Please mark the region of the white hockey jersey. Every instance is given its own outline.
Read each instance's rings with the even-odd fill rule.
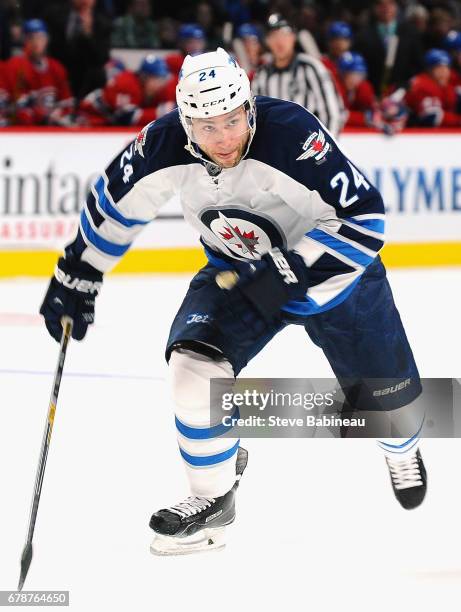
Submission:
[[[94,185],[82,210],[78,235],[65,251],[104,272],[112,268],[128,249],[139,231],[157,215],[162,206],[175,194],[179,195],[186,221],[200,232],[207,257],[217,268],[229,268],[237,261],[253,261],[275,246],[294,250],[302,256],[309,270],[309,288],[304,301],[288,303],[284,309],[297,314],[312,314],[331,308],[345,299],[353,289],[367,265],[373,261],[384,242],[384,205],[379,193],[340,149],[337,143],[313,114],[297,104],[257,95],[256,133],[247,153],[238,165],[214,175],[212,166],[194,157],[185,149],[186,137],[176,110],[145,127],[128,147],[115,158]]]

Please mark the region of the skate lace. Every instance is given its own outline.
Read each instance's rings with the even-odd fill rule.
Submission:
[[[204,510],[209,507],[215,502],[215,498],[210,498],[195,496],[189,496],[186,500],[168,508],[168,511],[178,515],[182,518],[191,516],[199,512]]]
[[[396,489],[400,490],[422,485],[423,484],[417,456],[416,453],[406,460],[393,460],[389,458],[386,458],[393,482]]]

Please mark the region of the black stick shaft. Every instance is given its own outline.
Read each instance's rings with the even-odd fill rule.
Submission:
[[[72,320],[65,316],[62,321],[63,325],[63,332],[60,345],[60,350],[58,358],[49,405],[46,424],[43,436],[35,482],[33,497],[30,515],[27,539],[23,552],[21,564],[21,575],[18,589],[22,589],[32,558],[32,542],[36,521],[48,453],[51,437],[62,375],[65,361],[66,353],[72,330]]]

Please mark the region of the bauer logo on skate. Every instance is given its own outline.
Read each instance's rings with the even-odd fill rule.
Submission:
[[[214,210],[206,210],[201,216],[201,220],[212,232],[219,241],[220,245],[224,245],[228,251],[242,259],[257,259],[272,248],[286,244],[286,240],[272,222],[264,217],[245,210],[235,208]]]

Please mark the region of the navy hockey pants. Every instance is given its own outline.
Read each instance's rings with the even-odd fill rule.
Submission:
[[[418,372],[381,260],[378,256],[366,269],[357,285],[347,299],[330,310],[304,317],[300,317],[281,311],[280,316],[262,335],[255,337],[250,333],[235,337],[214,323],[214,314],[227,293],[216,286],[215,277],[220,270],[209,263],[196,274],[192,281],[182,304],[173,322],[167,344],[166,357],[168,361],[176,343],[196,341],[217,347],[230,362],[236,376],[255,355],[280,331],[289,324],[303,325],[313,342],[322,349],[352,408],[374,410],[378,409],[391,410],[407,405],[421,393],[421,385]],[[378,406],[374,401],[377,390],[390,387],[401,386],[398,392],[380,397]],[[309,378],[309,368],[307,363],[305,377]],[[290,355],[284,355],[282,359],[289,359]]]

